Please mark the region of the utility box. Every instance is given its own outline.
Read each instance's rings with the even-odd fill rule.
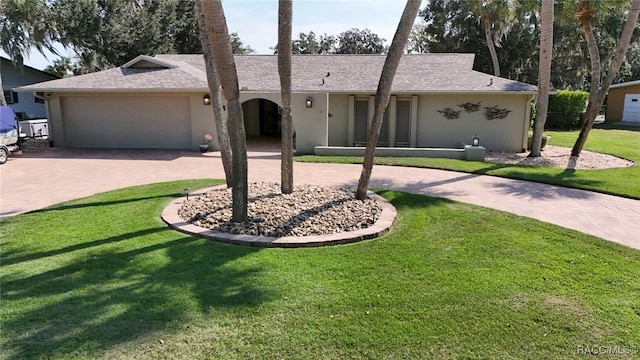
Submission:
[[[48,131],[48,123],[47,119],[34,119],[28,120],[19,121],[20,133],[20,137],[32,138],[36,138],[47,139],[49,134]]]
[[[486,153],[486,148],[482,146],[479,146],[465,145],[464,150],[465,148],[466,160],[471,161],[476,161],[483,162],[485,161]]]

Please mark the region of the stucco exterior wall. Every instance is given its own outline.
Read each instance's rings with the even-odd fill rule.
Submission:
[[[526,140],[529,123],[529,103],[532,96],[527,94],[475,95],[441,95],[425,94],[417,96],[392,95],[392,103],[394,98],[403,99],[413,98],[412,109],[418,112],[415,127],[410,130],[410,136],[416,147],[429,147],[452,148],[459,147],[460,143],[470,143],[473,136],[477,134],[480,138],[482,143],[488,150],[509,151],[522,151],[526,146]],[[348,123],[349,111],[353,111],[349,106],[349,95],[336,94],[330,96],[329,136],[328,142],[330,146],[351,146],[353,142],[348,139]],[[487,120],[485,116],[483,106],[496,106],[512,110],[505,119]],[[469,102],[481,103],[480,111],[468,113],[457,105]],[[461,111],[458,119],[447,119],[437,111],[448,107],[456,111]]]
[[[293,93],[291,102],[294,131],[296,134],[296,153],[305,154],[312,154],[315,146],[323,145],[327,145],[328,137],[328,127],[326,119],[328,110],[328,97],[326,93]],[[269,100],[281,106],[281,93],[241,92],[240,99],[243,103],[253,99],[264,99]],[[312,97],[312,108],[306,108],[306,98]]]
[[[478,135],[481,145],[492,151],[523,151],[526,147],[526,140],[529,123],[529,107],[530,95],[483,95],[419,95],[416,147],[457,147],[459,143],[470,143],[473,136]],[[512,111],[503,119],[486,120],[484,107],[495,106],[501,109],[507,109]],[[457,105],[467,103],[480,103],[481,110],[469,113]],[[446,108],[461,112],[458,119],[448,119],[438,111]]]
[[[624,104],[625,96],[627,94],[640,94],[640,84],[635,85],[617,88],[610,88],[608,92],[607,103],[607,107],[605,117],[605,122],[609,123],[618,122],[622,121]]]

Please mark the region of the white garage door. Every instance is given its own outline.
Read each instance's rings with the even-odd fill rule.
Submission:
[[[640,94],[626,94],[624,104],[622,121],[627,122],[640,122]]]
[[[94,96],[90,97],[62,97],[62,111],[65,131],[66,145],[70,147],[107,148],[149,148],[172,149],[187,149],[191,147],[191,137],[189,103],[188,98],[164,97],[125,97]]]

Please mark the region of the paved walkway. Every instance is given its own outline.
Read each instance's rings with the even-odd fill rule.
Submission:
[[[41,208],[61,202],[123,187],[171,180],[224,177],[218,153],[201,154],[193,152],[133,150],[78,150],[59,150],[43,153],[28,153],[10,158],[8,162],[0,167],[0,217],[6,217]],[[375,166],[370,187],[392,189],[450,199],[505,211],[573,229],[640,250],[640,201],[586,191],[494,177],[428,169]],[[342,185],[356,187],[362,165],[294,163],[295,182],[322,185]],[[279,181],[280,171],[279,154],[267,148],[258,147],[249,152],[249,181]]]

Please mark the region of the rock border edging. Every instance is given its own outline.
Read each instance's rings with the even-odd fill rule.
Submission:
[[[178,215],[178,211],[187,197],[181,197],[170,202],[164,209],[161,218],[173,229],[191,235],[216,241],[245,246],[290,248],[326,246],[353,243],[378,237],[389,231],[394,225],[397,214],[396,208],[384,198],[368,190],[368,197],[377,201],[382,209],[380,216],[374,224],[367,228],[353,231],[331,234],[319,235],[275,237],[240,234],[233,234],[200,227],[187,222]],[[226,186],[226,185],[200,189],[189,196],[198,196],[210,190]]]

